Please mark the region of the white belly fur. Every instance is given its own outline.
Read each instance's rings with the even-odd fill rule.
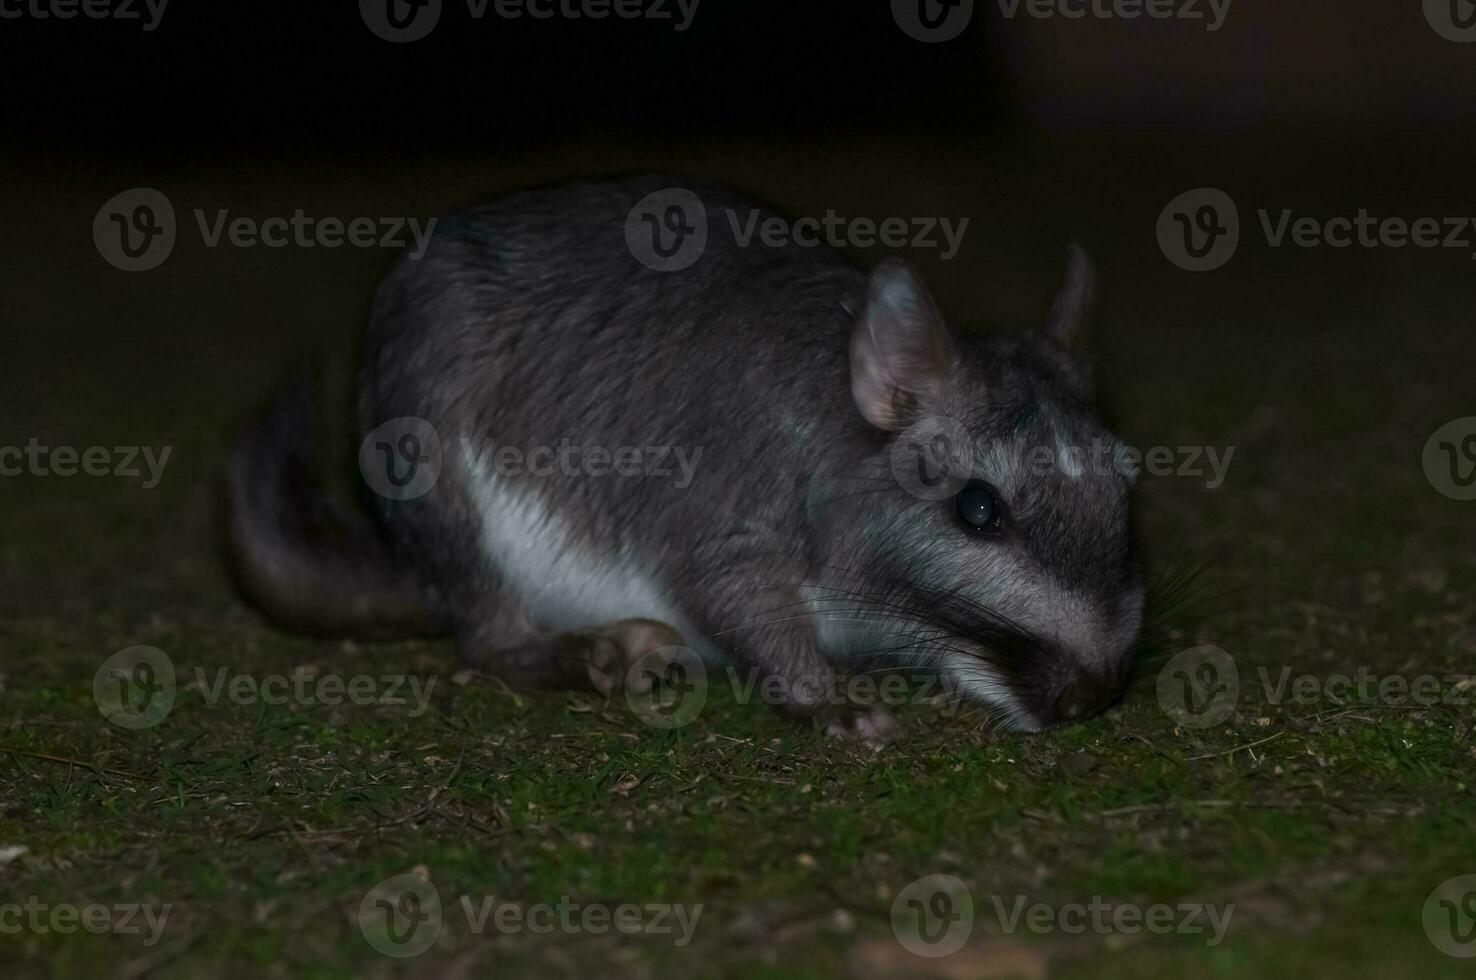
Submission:
[[[647,618],[665,622],[681,632],[687,644],[702,652],[702,645],[665,590],[631,556],[602,554],[586,542],[538,496],[534,487],[495,473],[465,440],[461,442],[462,459],[470,493],[481,522],[481,548],[485,557],[539,625],[557,631],[586,629],[629,618]]]

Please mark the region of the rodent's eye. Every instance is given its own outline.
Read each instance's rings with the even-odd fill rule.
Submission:
[[[971,530],[990,532],[999,530],[1001,521],[1001,509],[992,491],[987,487],[978,483],[970,483],[957,494],[955,503],[958,515],[963,524]]]

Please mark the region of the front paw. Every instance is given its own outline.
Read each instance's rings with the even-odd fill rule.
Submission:
[[[879,747],[898,740],[902,734],[902,728],[890,711],[880,705],[862,706],[849,704],[841,706],[828,714],[824,721],[824,731],[827,737]]]

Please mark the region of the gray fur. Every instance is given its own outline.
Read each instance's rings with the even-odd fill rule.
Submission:
[[[975,335],[948,331],[910,269],[892,260],[872,278],[827,248],[739,246],[715,232],[699,262],[679,272],[653,272],[630,255],[622,233],[631,207],[656,189],[682,185],[697,193],[711,214],[754,205],[723,189],[666,177],[530,191],[443,220],[423,257],[402,257],[378,290],[366,335],[357,404],[361,435],[398,416],[426,418],[441,436],[443,471],[430,494],[402,502],[376,500],[374,524],[433,609],[417,619],[449,623],[469,660],[531,681],[568,679],[546,661],[582,630],[598,630],[614,615],[665,620],[694,648],[787,680],[793,708],[812,707],[836,663],[872,671],[871,654],[892,653],[935,668],[964,695],[982,701],[1007,724],[1032,729],[1051,722],[1063,688],[1096,677],[1102,708],[1126,676],[1141,621],[1142,591],[1128,530],[1128,480],[1116,471],[1025,473],[1020,464],[1032,446],[1113,444],[1094,408],[1086,369],[1062,344],[1077,332],[1092,287],[1085,258],[1073,253],[1070,279],[1045,330]],[[975,473],[998,488],[1009,520],[1005,534],[985,540],[960,527],[951,499],[926,501],[907,493],[893,475],[893,458],[908,460],[905,424],[940,416],[959,420],[975,443]],[[479,445],[556,446],[562,437],[584,447],[701,447],[687,487],[670,476],[489,475]],[[289,547],[265,527],[256,546],[246,516],[237,546],[247,567],[282,565],[281,558],[251,552]],[[862,396],[884,397],[893,383],[897,400],[863,416]],[[837,642],[837,623],[850,624],[850,642]],[[929,319],[930,338],[907,334]],[[1001,626],[1021,643],[998,643]]]

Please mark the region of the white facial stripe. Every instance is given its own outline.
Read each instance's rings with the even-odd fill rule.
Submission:
[[[467,440],[462,440],[462,461],[466,471],[469,490],[481,523],[483,553],[490,566],[499,572],[507,586],[518,595],[536,622],[550,629],[573,630],[598,626],[629,618],[648,618],[668,623],[681,632],[689,646],[699,640],[658,584],[627,556],[611,557],[599,554],[541,501],[532,487],[515,487],[512,480],[492,473]]]
[[[1058,471],[1073,481],[1082,478],[1084,471],[1080,457],[1083,448],[1071,444],[1063,433],[1058,414],[1052,406],[1047,406],[1046,411],[1054,443],[1056,463]]]
[[[1079,480],[1083,475],[1084,469],[1073,448],[1065,446],[1058,439],[1057,448],[1057,463],[1059,470],[1071,480]]]
[[[1106,622],[1092,601],[1060,585],[1044,574],[1035,563],[1017,552],[1000,549],[989,555],[987,562],[970,588],[961,590],[976,602],[999,613],[1033,634],[1055,643],[1085,666],[1102,666],[1109,656]]]
[[[1085,460],[1090,460],[1094,468],[1101,468],[1100,456],[1104,448],[1110,453],[1112,470],[1126,477],[1130,483],[1136,481],[1137,469],[1129,457],[1127,447],[1109,432],[1104,431],[1084,444],[1073,442],[1067,435],[1059,409],[1047,401],[1028,414],[1026,421],[1037,424],[1031,427],[1037,432],[1042,424],[1049,429],[1051,446],[1047,447],[1038,436],[1024,435],[1026,426],[1016,426],[1016,442],[1012,460],[998,447],[992,447],[985,455],[993,454],[992,467],[1001,473],[995,484],[1002,488],[1009,479],[1011,462],[1016,466],[1029,455],[1028,463],[1032,468],[1046,462],[1036,456],[1037,451],[1050,449],[1055,470],[1074,482],[1086,475]]]
[[[996,669],[986,662],[962,654],[952,653],[945,658],[943,670],[948,685],[968,699],[988,706],[997,710],[996,718],[1001,725],[1009,730],[1026,731],[1040,730],[1043,726],[1018,698]]]
[[[1108,665],[1128,633],[1137,631],[1137,618],[1126,609],[1117,628],[1091,598],[1060,585],[1031,558],[1018,550],[1002,547],[980,551],[969,549],[937,549],[915,558],[935,571],[949,590],[1013,622],[1030,633],[1056,645],[1083,667],[1102,667]]]
[[[820,586],[806,584],[805,592],[808,611],[815,625],[817,639],[823,651],[834,660],[894,652],[898,661],[935,670],[951,691],[965,699],[994,709],[992,715],[1003,726],[1012,730],[1037,730],[1041,725],[1019,699],[999,672],[986,661],[964,654],[939,649],[925,641],[917,645],[920,635],[917,624],[887,617],[857,615],[855,598]]]

